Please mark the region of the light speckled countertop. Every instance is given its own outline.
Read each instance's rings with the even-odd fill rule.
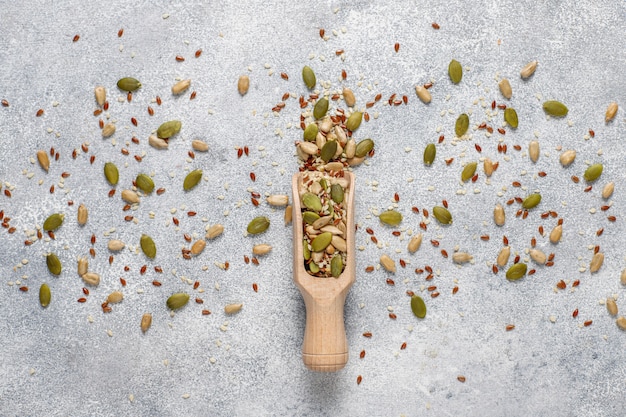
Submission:
[[[394,2],[328,2],[250,1],[244,8],[232,2],[85,2],[71,1],[10,2],[0,10],[0,97],[10,104],[0,108],[0,207],[15,233],[0,232],[0,416],[335,416],[360,415],[619,416],[626,410],[626,332],[619,330],[602,301],[615,295],[621,312],[626,311],[625,290],[618,279],[626,264],[624,246],[624,110],[609,125],[603,122],[608,103],[626,100],[624,33],[626,10],[624,1]],[[367,164],[356,168],[357,280],[349,294],[344,315],[351,356],[345,369],[333,374],[312,373],[303,367],[300,351],[305,319],[303,302],[292,280],[292,227],[283,225],[283,210],[250,205],[250,189],[262,194],[289,193],[291,174],[298,169],[293,143],[301,138],[297,97],[307,93],[299,74],[306,63],[333,92],[347,85],[354,90],[360,109],[379,92],[384,99],[367,110],[371,118],[354,135],[374,138],[377,151]],[[537,267],[534,275],[513,283],[491,269],[505,236],[525,261],[532,236],[546,253],[555,253],[554,267]],[[447,199],[455,221],[449,228],[430,223],[419,252],[408,255],[405,244],[424,219],[411,208],[431,209]],[[165,193],[144,198],[136,211],[123,212],[119,193],[140,172],[150,173]],[[182,260],[183,235],[203,236],[207,224],[222,223],[226,232],[194,260]],[[516,108],[521,126],[490,137],[474,129],[482,120],[501,128],[502,112],[488,116],[493,99]],[[102,275],[102,281],[80,305],[82,282],[75,272],[76,258],[88,255],[91,234],[97,237],[89,267]],[[159,251],[155,261],[126,248],[108,263],[107,238],[116,237],[136,249],[141,233],[153,235]],[[95,85],[106,86],[117,134],[102,140],[93,95]],[[148,136],[162,121],[177,118],[184,126],[165,152],[148,147]],[[55,237],[24,246],[27,236],[53,211],[67,214]],[[489,182],[479,166],[477,183],[459,183],[462,165],[486,157],[500,162]],[[524,220],[514,217],[519,204],[505,206],[505,201],[538,190],[544,201]],[[396,191],[404,219],[397,238],[373,214],[393,206]],[[604,174],[590,192],[570,180],[592,162],[604,163]],[[164,304],[168,295],[181,290],[203,299],[171,316]],[[395,274],[363,271],[384,253],[409,263]],[[539,216],[550,209],[564,219],[563,241],[555,246],[537,232],[541,224],[548,233],[558,220]],[[129,104],[114,83],[123,76],[137,77],[144,85]],[[244,237],[245,226],[255,215],[267,215],[273,224],[262,236]],[[540,104],[550,98],[566,103],[570,114],[564,119],[547,119]],[[101,170],[107,160],[120,166],[120,183],[112,199]],[[471,114],[470,140],[453,142],[455,118],[462,112]],[[420,321],[411,314],[407,289],[422,294],[428,306],[428,316]],[[274,249],[255,266],[242,261],[254,243],[270,242]],[[180,185],[187,169],[203,168],[204,182],[187,194]],[[36,150],[52,148],[61,155],[46,174],[35,161]],[[456,249],[472,253],[475,262],[458,267],[439,253]],[[59,278],[47,273],[44,254],[56,251],[65,269]],[[453,57],[466,69],[460,85],[450,84],[446,66]],[[433,81],[433,102],[427,106],[418,101],[413,86]],[[422,165],[423,147],[444,135],[431,168]],[[104,315],[100,306],[110,291],[123,290],[125,300]],[[590,275],[588,268],[595,244],[607,256],[600,272]],[[191,90],[178,98],[171,95],[170,86],[181,78],[192,78]],[[559,147],[578,150],[574,165],[564,168],[558,163]],[[52,304],[40,309],[37,294],[42,281],[52,288]],[[506,207],[507,225],[495,227],[491,212],[498,201]],[[498,78],[510,78],[514,97],[506,102],[497,90]],[[191,139],[206,140],[210,152],[188,157]],[[529,141],[539,140],[542,154],[535,165],[526,156]],[[519,69],[532,60],[540,61],[534,77],[521,81]],[[242,98],[235,89],[240,74],[250,75],[250,91]],[[142,313],[153,312],[153,326],[144,336],[138,327]],[[80,202],[89,208],[89,222],[81,228],[75,221]],[[235,301],[244,303],[241,313],[227,318],[222,307]],[[608,180],[616,183],[615,195],[605,202],[599,193]],[[391,94],[408,96],[408,105],[390,106],[384,104]],[[430,264],[437,274],[431,282],[413,271]],[[292,93],[281,113],[270,112],[286,92]],[[250,155],[237,158],[236,147],[249,146]],[[380,247],[372,243],[365,228],[373,228]],[[436,285],[440,296],[431,299],[428,285]],[[497,143],[507,144],[508,154],[497,153]],[[561,278],[568,284],[565,290],[554,289]],[[189,285],[197,280],[202,294]],[[123,221],[130,212],[137,222]]]

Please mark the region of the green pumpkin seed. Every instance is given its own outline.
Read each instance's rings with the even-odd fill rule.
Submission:
[[[315,119],[319,119],[323,118],[326,114],[328,110],[329,104],[327,97],[323,97],[317,101],[314,107],[313,112]]]
[[[137,176],[135,181],[137,188],[138,188],[146,194],[150,194],[154,189],[155,185],[152,179],[152,178],[147,175],[142,173]]]
[[[250,221],[247,227],[247,232],[250,234],[259,234],[265,232],[268,228],[270,224],[269,218],[263,216],[259,216]]]
[[[117,167],[114,163],[110,162],[106,162],[104,166],[104,174],[106,179],[110,184],[114,186],[118,184],[119,178],[119,172]]]
[[[463,74],[463,70],[461,64],[457,61],[453,59],[449,64],[448,71],[448,72],[450,79],[454,84],[458,84],[462,79]]]
[[[585,181],[592,182],[598,179],[601,175],[603,171],[603,165],[601,164],[593,164],[587,168],[584,174]]]
[[[182,124],[179,120],[173,120],[162,123],[158,128],[156,133],[158,138],[166,139],[171,137],[175,135],[181,130]]]
[[[46,307],[50,304],[51,298],[51,291],[49,287],[46,283],[44,283],[40,286],[39,297],[40,305],[45,308]]]
[[[190,190],[196,186],[198,184],[202,177],[203,172],[201,169],[197,169],[188,173],[184,180],[183,185],[184,190],[186,191]]]
[[[320,157],[323,161],[327,163],[328,162],[332,159],[335,154],[337,150],[337,142],[334,140],[330,140],[325,143],[320,152]]]
[[[524,199],[522,203],[522,207],[525,209],[530,209],[536,207],[541,201],[541,195],[537,193],[528,196]]]
[[[310,123],[306,128],[303,133],[303,137],[305,141],[312,142],[316,140],[317,135],[319,131],[319,126],[315,123]]]
[[[361,158],[366,156],[374,147],[374,141],[371,139],[367,138],[362,140],[357,143],[355,151],[355,157]]]
[[[315,194],[308,192],[302,195],[302,202],[305,207],[317,213],[321,212],[322,210],[322,204],[320,198]]]
[[[413,295],[411,298],[411,308],[414,315],[419,318],[424,318],[426,315],[427,310],[426,305],[424,301],[421,297],[417,295]]]
[[[348,130],[351,131],[355,131],[360,126],[362,119],[362,113],[357,111],[352,113],[347,120],[345,125]]]
[[[130,77],[126,77],[119,80],[118,80],[117,84],[118,88],[124,91],[131,92],[132,92],[140,88],[142,85],[137,79]]]
[[[54,231],[58,229],[62,224],[64,220],[64,214],[56,213],[55,213],[51,215],[44,221],[43,226],[44,231]]]
[[[172,310],[177,310],[185,306],[188,302],[190,297],[188,294],[184,293],[175,293],[168,298],[166,302],[167,307]]]
[[[304,82],[308,89],[312,89],[315,87],[316,83],[316,77],[314,71],[308,66],[304,66],[302,72],[302,77]]]
[[[543,105],[543,110],[549,115],[555,117],[565,117],[568,113],[568,109],[563,103],[556,101],[546,101]]]
[[[342,259],[340,255],[334,255],[332,259],[331,260],[331,275],[336,278],[340,276],[343,271],[343,264]]]
[[[47,267],[50,273],[57,276],[61,274],[62,270],[62,266],[60,261],[56,254],[52,253],[49,253],[46,257],[46,261]]]
[[[431,166],[436,156],[436,148],[435,144],[431,143],[430,143],[425,148],[423,156],[424,164],[428,166]]]
[[[457,119],[455,125],[455,133],[457,137],[461,137],[468,131],[469,125],[469,117],[467,114],[463,113]]]
[[[384,224],[392,226],[397,226],[402,220],[402,214],[394,210],[387,210],[379,215],[379,220]]]
[[[332,238],[332,233],[328,232],[324,232],[316,236],[311,242],[311,250],[314,252],[320,252],[325,250],[331,242]]]
[[[344,198],[344,192],[343,187],[339,184],[333,184],[331,187],[331,198],[335,203],[339,204],[343,202]]]
[[[326,179],[325,178],[321,178],[319,182],[319,183],[323,190],[326,190],[328,186],[328,183]]]
[[[523,263],[518,263],[513,265],[507,270],[506,274],[506,278],[509,280],[517,280],[525,276],[527,271],[527,265]]]
[[[306,239],[303,239],[303,244],[302,242],[303,248],[303,256],[305,261],[307,261],[310,259],[311,255],[310,249],[308,245],[308,243]]]
[[[142,250],[145,255],[151,259],[154,259],[156,255],[157,251],[157,249],[155,243],[151,237],[143,233],[140,239],[140,245]]]
[[[309,271],[314,274],[318,273],[320,270],[319,266],[314,262],[311,262],[309,265]]]
[[[452,216],[448,209],[444,207],[440,206],[435,206],[433,209],[433,214],[436,219],[442,224],[452,224],[453,221]]]
[[[462,171],[461,178],[463,182],[465,182],[471,179],[474,175],[477,167],[477,163],[476,162],[473,162],[466,164],[463,170]]]
[[[513,128],[517,128],[518,126],[518,117],[516,112],[513,108],[509,107],[507,107],[504,112],[504,120]]]
[[[312,224],[321,217],[318,214],[311,211],[304,211],[302,215],[303,221],[308,224]]]

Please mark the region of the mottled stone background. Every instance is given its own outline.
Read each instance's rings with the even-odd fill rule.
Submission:
[[[0,8],[0,97],[10,104],[0,108],[0,206],[16,233],[0,230],[0,416],[424,416],[620,416],[626,408],[625,332],[618,329],[601,301],[614,294],[622,312],[626,307],[620,272],[626,265],[624,245],[624,111],[620,109],[613,123],[604,124],[604,112],[611,100],[626,104],[625,2],[621,1],[348,1],[152,2],[6,1]],[[376,155],[357,169],[357,279],[344,309],[351,357],[345,369],[333,374],[311,373],[302,366],[300,351],[305,315],[302,300],[292,281],[292,230],[283,225],[283,210],[250,205],[250,193],[289,193],[291,174],[298,169],[293,143],[301,138],[297,97],[307,93],[299,74],[306,63],[335,91],[347,85],[355,91],[360,109],[379,92],[384,99],[367,110],[371,118],[354,135],[376,140]],[[534,267],[538,272],[513,284],[490,270],[505,236],[525,261],[532,236],[546,253],[555,253],[554,267]],[[414,256],[406,252],[408,237],[424,219],[410,208],[431,208],[446,198],[455,221],[451,227],[428,226],[421,249]],[[119,195],[139,172],[148,172],[166,193],[145,197],[136,211],[123,212]],[[506,206],[507,224],[499,229],[492,222],[493,205],[538,190],[544,201],[524,220],[514,217],[519,205]],[[222,223],[226,232],[194,260],[182,260],[183,233],[201,237],[207,224]],[[103,276],[84,304],[77,303],[83,284],[75,272],[76,258],[88,254],[91,234],[97,237],[89,267]],[[483,121],[501,128],[502,112],[489,116],[492,99],[517,108],[520,127],[489,137],[474,128]],[[106,86],[117,133],[107,140],[100,137],[92,88]],[[184,127],[165,152],[148,147],[148,136],[161,122],[180,118]],[[67,214],[55,237],[24,246],[26,235],[54,211]],[[480,168],[476,184],[459,182],[462,165],[488,156],[500,164],[489,182]],[[396,191],[403,220],[398,238],[373,215],[392,206]],[[183,290],[203,299],[203,306],[193,302],[172,317],[164,305],[168,295]],[[604,174],[590,192],[571,180],[593,162],[604,163]],[[537,232],[540,224],[549,232],[558,220],[539,217],[550,209],[564,219],[563,241],[555,246]],[[364,273],[384,253],[409,263],[394,275],[380,271]],[[114,83],[125,75],[139,78],[144,85],[129,104]],[[547,119],[540,106],[548,98],[565,102],[571,111],[565,119]],[[108,293],[121,288],[119,277],[126,278],[125,300],[105,316],[99,307]],[[120,183],[112,199],[101,169],[107,160],[120,166]],[[256,215],[270,216],[270,230],[258,237],[244,237],[245,226]],[[428,316],[420,321],[411,314],[407,289],[422,294],[428,306]],[[462,112],[471,114],[470,140],[454,142],[454,120]],[[154,262],[135,252],[141,233],[152,235],[159,249]],[[256,266],[243,261],[254,243],[271,243],[275,249]],[[34,161],[36,151],[52,147],[61,155],[46,174]],[[187,170],[203,168],[205,181],[188,194],[180,186]],[[456,249],[473,254],[475,263],[458,267],[439,253]],[[432,168],[422,164],[423,147],[445,135]],[[108,264],[107,231],[130,246]],[[59,278],[47,273],[44,254],[56,251],[65,269]],[[454,57],[466,68],[462,83],[451,85],[446,66]],[[433,81],[433,102],[427,106],[418,101],[413,86]],[[601,271],[591,276],[587,268],[596,244],[607,257]],[[53,296],[48,309],[39,308],[37,293],[42,281],[50,284]],[[578,150],[576,162],[565,170],[558,162],[559,148]],[[179,78],[192,78],[190,92],[173,98],[169,88]],[[191,139],[207,140],[210,152],[188,159]],[[540,161],[531,164],[525,149],[533,138],[542,144]],[[501,76],[511,79],[513,98],[506,102],[496,88]],[[521,81],[518,71],[532,59],[540,61],[534,77]],[[87,226],[78,227],[75,212],[81,202],[91,211]],[[250,91],[242,98],[235,89],[240,74],[250,75]],[[617,183],[614,197],[603,202],[599,191],[608,180]],[[139,329],[140,316],[152,311],[153,326],[144,336]],[[244,302],[241,313],[227,318],[222,307],[232,302]],[[408,96],[408,105],[390,106],[385,101],[394,93]],[[437,272],[432,282],[413,272],[427,264]],[[294,94],[277,116],[270,112],[286,92]],[[236,147],[247,145],[251,155],[237,159]],[[441,296],[431,299],[426,286],[435,284]],[[364,228],[374,229],[380,248],[372,243]],[[204,293],[194,291],[189,283],[199,280]],[[507,155],[497,153],[497,143],[508,145]],[[568,283],[566,290],[554,290],[561,278]],[[123,221],[131,213],[138,223]],[[72,174],[61,183],[61,172]]]

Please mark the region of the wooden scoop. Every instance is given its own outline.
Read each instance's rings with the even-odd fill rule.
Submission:
[[[348,361],[348,345],[345,330],[343,313],[347,292],[355,281],[355,251],[354,206],[354,174],[347,172],[343,173],[349,184],[347,190],[345,203],[347,219],[346,241],[347,245],[346,264],[342,273],[338,278],[330,277],[326,278],[314,277],[305,270],[303,250],[303,234],[301,204],[299,191],[304,177],[308,172],[294,174],[292,181],[294,241],[294,282],[299,289],[305,302],[306,312],[306,324],[302,351],[304,364],[311,370],[323,372],[332,372],[342,369]]]

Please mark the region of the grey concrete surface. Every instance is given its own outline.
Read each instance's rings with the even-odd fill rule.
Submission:
[[[624,1],[349,1],[150,2],[6,1],[0,8],[0,97],[10,104],[0,109],[0,208],[16,232],[0,231],[0,416],[622,416],[626,407],[625,336],[603,303],[614,295],[622,313],[626,308],[620,273],[626,266],[624,243],[625,116],[621,107],[612,123],[604,123],[605,108],[614,100],[624,107],[626,95],[625,8]],[[353,88],[360,110],[380,92],[382,100],[367,110],[371,118],[354,133],[357,139],[374,138],[377,152],[356,172],[357,280],[346,301],[345,318],[351,357],[345,369],[333,374],[312,373],[303,367],[300,354],[305,315],[303,302],[291,278],[292,227],[283,225],[283,210],[250,204],[250,190],[262,194],[289,193],[291,174],[299,168],[293,144],[301,138],[299,96],[308,94],[299,74],[306,63],[317,72],[319,93]],[[514,283],[491,271],[504,237],[535,273]],[[120,193],[141,172],[149,173],[165,194],[144,197],[136,210],[124,211]],[[183,260],[184,234],[201,238],[207,225],[221,222],[226,231],[197,258]],[[179,118],[184,126],[167,151],[149,147],[148,137],[162,122]],[[516,108],[520,127],[491,135],[475,128],[482,122],[502,128],[502,110],[491,112],[492,100]],[[81,305],[83,283],[76,273],[77,257],[85,255],[102,280]],[[460,183],[462,165],[486,157],[499,162],[499,169],[487,180],[480,162],[476,183]],[[455,222],[444,228],[411,209],[431,209],[446,199]],[[54,240],[29,236],[54,211],[67,217]],[[523,220],[506,201],[540,191],[542,203]],[[379,222],[375,214],[394,205],[404,216],[398,238]],[[408,263],[395,274],[363,271],[384,253]],[[563,240],[555,246],[537,232],[540,225],[548,234],[558,218],[541,219],[541,213],[552,210],[563,220]],[[191,293],[193,302],[172,316],[164,304],[169,294],[180,291]],[[272,226],[263,236],[243,236],[247,223],[256,215],[268,215]],[[542,251],[555,254],[553,267],[534,265],[527,255],[533,236]],[[128,103],[115,82],[126,75],[140,79],[143,86]],[[570,113],[563,119],[547,118],[540,105],[551,98],[567,104]],[[107,160],[120,167],[120,182],[112,198],[101,170]],[[407,289],[424,296],[429,310],[423,321],[411,314]],[[605,171],[588,193],[582,177],[588,163],[603,162]],[[274,249],[256,265],[243,263],[254,243],[271,243]],[[151,261],[137,250],[141,233],[151,234],[158,246],[157,258]],[[471,124],[468,140],[454,140],[454,122],[460,113],[469,113]],[[409,255],[405,246],[422,221],[429,222],[420,251]],[[52,148],[60,155],[46,174],[36,163],[36,150]],[[185,173],[202,167],[205,179],[191,193],[181,191]],[[107,88],[110,109],[95,118],[94,86]],[[422,165],[422,149],[444,135],[432,168]],[[49,274],[44,263],[47,252],[57,253],[65,268],[59,278]],[[461,62],[465,70],[460,85],[450,83],[446,70],[451,58]],[[432,81],[433,103],[424,106],[415,95],[414,86]],[[113,290],[122,290],[126,298],[105,315],[100,305]],[[470,252],[474,263],[456,266],[440,250]],[[121,239],[129,245],[109,265],[108,237]],[[605,255],[604,266],[594,275],[587,269],[596,244]],[[38,305],[38,288],[45,281],[52,289],[52,303],[45,310]],[[577,149],[578,157],[568,169],[559,165],[559,149]],[[493,225],[492,212],[495,203],[505,204],[507,220],[503,228]],[[170,94],[172,83],[191,77],[191,90],[177,98]],[[513,98],[504,100],[496,85],[500,77],[511,79]],[[115,136],[102,140],[98,118],[117,124]],[[535,138],[541,145],[541,157],[534,165],[527,156],[528,143]],[[532,59],[539,62],[535,75],[524,82],[518,71]],[[250,75],[250,91],[242,98],[235,85],[240,74]],[[188,156],[192,139],[206,140],[210,151]],[[153,327],[143,335],[138,324],[144,311],[153,313]],[[89,222],[81,228],[75,218],[80,202],[89,208]],[[239,315],[225,316],[223,307],[236,301],[245,304]],[[603,185],[614,180],[616,193],[607,201],[600,198]],[[386,101],[393,94],[408,96],[408,105],[389,106]],[[414,270],[428,265],[436,271],[431,282]],[[271,113],[285,93],[291,93],[282,112]],[[237,157],[236,147],[249,146],[249,156]],[[380,245],[376,246],[364,230],[372,227]],[[91,234],[96,236],[94,259],[89,254]],[[440,296],[432,299],[429,285],[436,286]],[[497,144],[507,144],[507,154],[497,152]],[[561,279],[568,283],[565,290],[555,289]]]

